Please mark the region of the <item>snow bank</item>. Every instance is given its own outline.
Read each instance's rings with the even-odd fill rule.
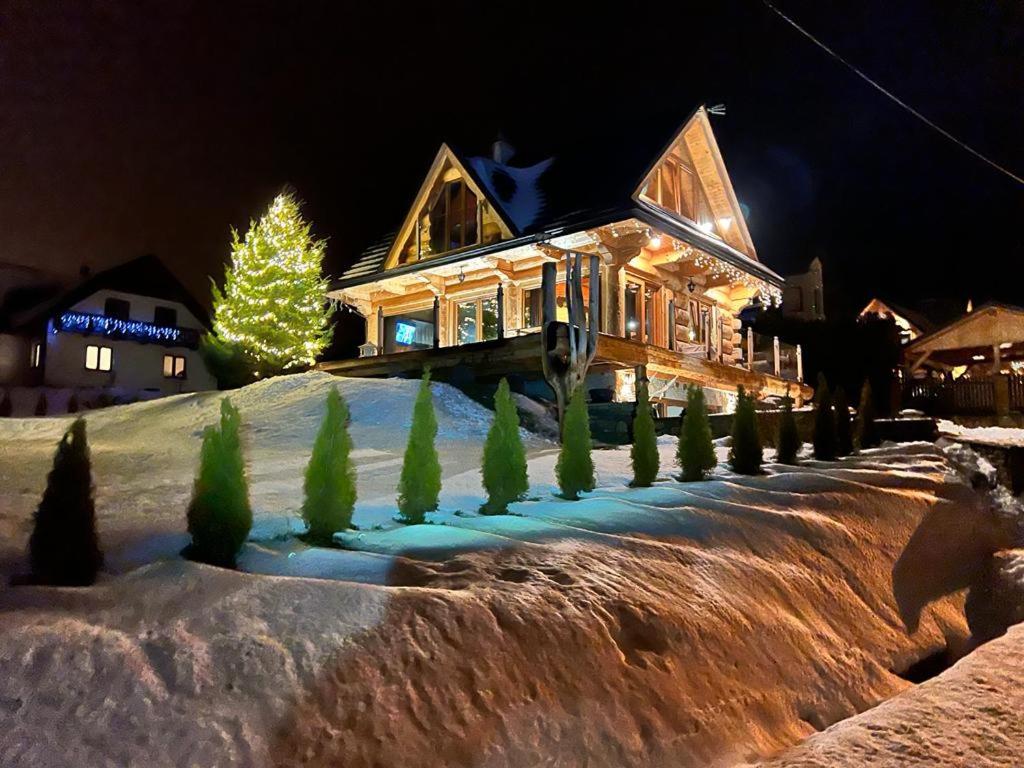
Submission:
[[[1006,636],[987,644],[939,676],[908,690],[874,709],[838,724],[769,762],[758,764],[765,768],[831,768],[838,766],[865,768],[911,766],[957,766],[979,768],[1020,765],[1024,733],[1024,688],[1019,681],[1024,664],[1024,625],[1012,628]]]
[[[990,427],[965,427],[948,420],[938,420],[937,425],[938,431],[942,434],[970,441],[1005,446],[1019,446],[1024,447],[1024,428]]]
[[[650,489],[603,486],[582,502],[523,502],[513,515],[490,518],[441,513],[435,525],[356,532],[361,551],[294,550],[287,518],[265,524],[243,554],[243,563],[269,557],[274,567],[290,563],[291,579],[234,573],[178,561],[153,564],[82,590],[27,587],[0,592],[0,719],[0,763],[6,766],[99,765],[185,765],[462,766],[727,764],[768,755],[908,687],[896,673],[967,631],[957,603],[944,599],[924,610],[918,631],[908,637],[891,594],[890,573],[906,542],[929,509],[960,509],[978,502],[974,490],[951,478],[942,452],[924,445],[881,449],[835,464],[780,468],[756,479],[719,474],[720,480],[684,485],[667,480]],[[345,582],[300,577],[332,569],[347,575]],[[603,451],[608,478],[625,451]]]

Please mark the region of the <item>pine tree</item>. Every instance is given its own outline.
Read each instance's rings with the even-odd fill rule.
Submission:
[[[848,399],[843,388],[839,387],[836,391],[833,403],[836,423],[836,448],[837,456],[848,456],[854,452],[852,428]]]
[[[495,415],[486,439],[483,455],[482,474],[483,485],[489,498],[480,511],[486,514],[505,514],[508,504],[523,497],[528,489],[527,465],[525,451],[519,431],[519,419],[507,380],[502,377],[495,395]]]
[[[199,469],[193,488],[193,495],[187,513],[188,528],[192,541],[185,554],[194,560],[224,567],[234,567],[237,555],[245,541],[252,526],[252,514],[248,496],[248,487],[240,439],[240,414],[225,397],[221,402],[220,422],[218,426],[209,426],[204,430]]]
[[[837,445],[836,424],[833,409],[831,396],[824,376],[819,376],[817,390],[815,394],[816,401],[813,442],[814,457],[819,460],[832,461],[836,459],[838,449]]]
[[[703,480],[717,464],[710,426],[706,410],[703,389],[695,384],[688,388],[686,411],[681,426],[677,458],[682,470],[681,480],[689,482]]]
[[[434,442],[437,431],[437,422],[432,399],[429,369],[425,369],[414,405],[412,422],[399,483],[398,509],[401,520],[406,523],[417,524],[424,522],[426,512],[437,510],[441,485],[441,468]]]
[[[64,435],[57,449],[42,500],[35,514],[34,526],[29,545],[33,582],[41,584],[72,586],[83,586],[93,584],[103,561],[97,537],[89,450],[87,444],[85,419],[78,417]]]
[[[636,412],[633,421],[633,442],[631,450],[633,476],[632,487],[649,487],[656,479],[659,469],[660,458],[658,452],[656,431],[649,400],[649,387],[646,381],[637,381],[637,388]]]
[[[792,408],[793,401],[788,392],[783,401],[783,407],[780,415],[778,433],[776,444],[776,462],[783,464],[794,465],[798,463],[798,455],[801,445],[801,440]]]
[[[48,401],[45,392],[40,392],[35,408],[34,415],[41,417],[47,415],[48,407]]]
[[[881,444],[880,438],[875,420],[876,416],[873,394],[869,378],[865,379],[861,392],[859,405],[857,413],[856,432],[858,447],[862,449],[875,447]]]
[[[355,468],[350,459],[352,441],[348,431],[349,412],[346,404],[335,386],[327,394],[325,414],[314,443],[312,454],[305,473],[302,515],[308,527],[308,540],[319,545],[330,545],[335,532],[346,530],[350,526],[356,498],[356,481]]]
[[[737,394],[737,405],[734,417],[729,460],[731,468],[739,474],[755,475],[760,473],[763,460],[763,452],[753,398],[745,393],[741,385]]]
[[[5,390],[3,397],[0,401],[0,417],[10,417],[13,411],[13,407],[9,391]]]
[[[221,342],[239,347],[252,361],[258,375],[272,375],[288,369],[312,365],[321,351],[329,344],[332,332],[328,324],[331,311],[326,302],[327,282],[320,271],[327,243],[310,237],[311,225],[300,216],[300,204],[292,193],[286,192],[277,196],[264,216],[253,222],[243,240],[233,229],[231,265],[226,271],[223,291],[213,284],[214,333]]]
[[[562,432],[562,442],[556,466],[556,475],[562,497],[571,500],[578,500],[580,492],[593,490],[595,486],[595,477],[594,466],[591,454],[591,436],[588,411],[583,388],[579,386],[572,394],[565,414]]]

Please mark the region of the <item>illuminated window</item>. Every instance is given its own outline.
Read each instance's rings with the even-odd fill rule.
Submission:
[[[463,302],[456,305],[456,331],[458,344],[466,344],[496,339],[498,334],[498,309],[496,297],[491,297],[471,301]]]
[[[112,351],[111,347],[107,346],[87,345],[85,356],[85,368],[89,370],[102,371],[106,372],[112,370]]]
[[[41,359],[42,345],[39,341],[32,344],[30,355],[30,368],[37,368],[41,367]]]
[[[458,249],[477,242],[477,198],[461,179],[444,183],[430,209],[430,222],[429,231],[430,249],[432,253],[442,253]]]
[[[523,318],[522,327],[527,328],[540,327],[542,324],[543,300],[542,288],[524,290],[523,295]]]
[[[163,360],[163,377],[168,378],[184,379],[187,378],[186,371],[186,359],[184,356],[168,355],[164,355]]]

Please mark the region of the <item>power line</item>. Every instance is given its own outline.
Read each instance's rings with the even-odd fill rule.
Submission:
[[[788,16],[783,13],[768,0],[761,1],[774,13],[836,60],[845,66],[877,90],[940,134],[987,164],[1015,181],[1019,184],[1024,185],[1024,178],[1018,175],[976,150],[941,127],[883,87],[818,39]]]

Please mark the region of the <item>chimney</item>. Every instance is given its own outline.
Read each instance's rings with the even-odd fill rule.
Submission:
[[[515,155],[515,148],[510,144],[499,134],[499,135],[492,145],[492,158],[494,162],[504,165],[508,163]]]

